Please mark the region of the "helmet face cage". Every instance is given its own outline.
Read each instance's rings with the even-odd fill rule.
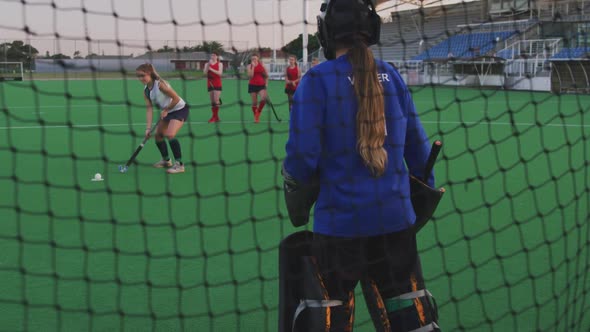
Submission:
[[[323,49],[325,57],[330,60],[335,58],[335,52],[334,45],[336,40],[357,34],[364,36],[368,45],[369,46],[379,43],[380,35],[381,20],[375,9],[374,0],[325,0],[320,9],[321,14],[317,16],[319,42]]]

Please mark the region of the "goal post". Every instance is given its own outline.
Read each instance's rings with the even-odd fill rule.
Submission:
[[[24,78],[24,71],[22,62],[0,62],[0,81],[22,81]]]
[[[460,78],[466,86],[494,87],[504,87],[504,76],[505,60],[500,58],[492,57],[480,57],[467,60],[457,60],[449,62],[452,66],[455,77]]]
[[[504,87],[505,83],[505,68],[506,60],[493,57],[479,57],[470,59],[451,59],[431,60],[423,62],[424,82],[439,85],[448,85],[472,87]]]

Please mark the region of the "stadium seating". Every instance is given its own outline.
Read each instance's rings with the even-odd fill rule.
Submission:
[[[372,48],[376,56],[387,61],[393,61],[408,60],[445,39],[463,31],[459,26],[470,24],[476,24],[481,20],[479,2],[457,4],[441,7],[427,8],[422,14],[419,10],[392,12],[391,22],[382,25],[381,36],[381,44]]]
[[[445,40],[433,47],[412,58],[413,60],[445,59],[450,57],[459,58],[471,58],[477,56],[484,55],[493,50],[497,42],[500,42],[516,34],[518,31],[505,31],[501,32],[476,33],[456,35]]]

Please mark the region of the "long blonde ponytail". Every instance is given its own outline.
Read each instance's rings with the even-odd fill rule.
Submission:
[[[384,103],[383,88],[379,81],[377,67],[372,51],[362,42],[356,42],[354,46],[348,51],[349,59],[353,69],[353,84],[359,107],[356,118],[357,142],[357,149],[365,164],[376,177],[381,176],[385,171],[388,159],[387,152],[384,147],[386,132]]]

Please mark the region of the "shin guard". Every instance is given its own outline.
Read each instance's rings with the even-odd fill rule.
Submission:
[[[279,252],[279,332],[329,332],[332,325],[339,327],[345,327],[344,331],[351,331],[354,314],[354,295],[351,291],[348,299],[342,300],[331,299],[324,285],[315,260],[311,253],[311,243],[313,239],[313,233],[308,231],[302,231],[290,235],[281,242]]]
[[[438,324],[438,316],[436,303],[431,293],[427,290],[423,289],[400,295],[396,297],[386,299],[382,299],[379,291],[375,283],[369,280],[361,282],[364,297],[375,328],[375,332],[387,332],[391,331],[410,332],[429,332],[440,331]]]
[[[375,283],[371,280],[361,280],[361,285],[363,293],[367,307],[375,328],[375,332],[387,332],[391,331],[391,325],[388,317],[388,313],[382,298],[378,289]]]
[[[390,322],[395,325],[404,327],[399,331],[416,332],[431,332],[440,331],[438,324],[438,315],[437,306],[433,296],[426,288],[408,293],[403,294],[393,298],[387,299],[384,302],[387,309]]]

